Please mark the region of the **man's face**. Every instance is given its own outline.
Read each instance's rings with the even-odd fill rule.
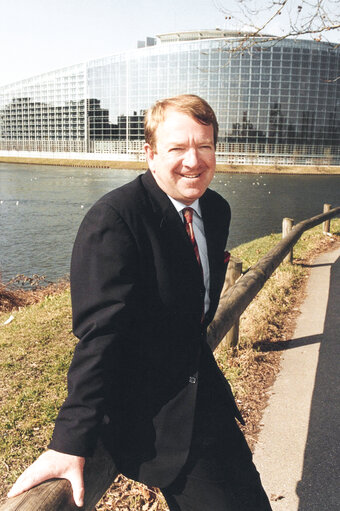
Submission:
[[[150,170],[160,188],[171,197],[187,205],[191,204],[203,195],[213,177],[216,167],[213,125],[204,125],[189,116],[174,109],[168,109],[164,121],[159,124],[156,131],[156,147],[154,151],[149,144],[145,144],[145,150]]]

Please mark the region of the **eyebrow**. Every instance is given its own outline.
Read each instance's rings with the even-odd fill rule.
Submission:
[[[182,146],[187,144],[187,142],[185,141],[173,140],[169,140],[167,143],[168,146],[173,145],[177,145]],[[214,145],[214,141],[211,139],[204,139],[206,140],[199,141],[196,145],[208,144],[209,145]]]

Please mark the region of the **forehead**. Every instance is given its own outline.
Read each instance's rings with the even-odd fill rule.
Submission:
[[[156,131],[156,141],[161,143],[174,142],[191,138],[213,142],[214,133],[213,132],[213,124],[206,125],[185,113],[172,108],[170,108],[165,111],[164,119],[158,124]]]

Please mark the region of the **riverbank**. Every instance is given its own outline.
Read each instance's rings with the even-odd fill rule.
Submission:
[[[71,332],[71,314],[69,290],[68,286],[64,290],[46,296],[36,304],[0,313],[0,422],[1,426],[0,443],[1,489],[2,495],[23,469],[44,449],[52,430],[54,419],[66,393],[66,373],[76,341]],[[340,238],[340,219],[331,221],[332,236],[325,236],[320,226],[305,233],[294,249],[294,264],[280,266],[242,316],[240,324],[240,343],[235,354],[222,346],[217,350],[216,356],[221,368],[231,382],[239,406],[247,422],[245,433],[250,444],[254,446],[263,408],[266,406],[268,389],[274,379],[280,363],[280,352],[291,335],[308,274],[308,265],[311,257],[332,247]],[[163,511],[167,509],[162,498],[158,493],[120,477],[96,509],[100,511],[131,509],[129,511]],[[280,240],[280,234],[274,234],[242,245],[232,250],[232,254],[242,259],[244,271],[271,249]],[[11,321],[5,324],[12,317]]]
[[[252,165],[248,164],[242,165],[218,163],[216,167],[217,172],[241,174],[243,173],[262,174],[312,175],[316,174],[333,175],[340,175],[340,166],[317,166],[313,165],[309,166],[281,165]],[[97,168],[106,168],[119,169],[126,168],[132,170],[147,170],[147,163],[143,161],[122,161],[100,160],[93,160],[46,158],[6,157],[0,157],[0,163],[10,163],[36,165],[48,165]]]

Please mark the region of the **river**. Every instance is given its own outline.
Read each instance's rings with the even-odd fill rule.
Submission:
[[[43,275],[49,280],[55,280],[69,273],[69,265],[72,247],[78,227],[85,213],[94,202],[105,193],[135,178],[138,172],[130,170],[86,168],[0,163],[0,268],[3,282],[18,274],[30,276],[34,274]],[[216,174],[211,186],[230,202],[232,210],[232,220],[228,248],[232,248],[244,242],[275,232],[281,232],[282,217],[294,218],[295,222],[322,213],[323,203],[329,203],[335,206],[340,206],[340,176],[314,175],[310,176],[300,175],[293,176],[281,175],[225,174]]]

